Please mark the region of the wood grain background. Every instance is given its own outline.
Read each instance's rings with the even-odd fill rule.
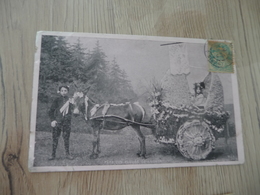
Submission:
[[[243,195],[260,194],[260,129],[260,86],[260,0],[254,0],[117,0],[0,0],[0,139],[0,151],[1,155],[0,170],[0,194],[96,194],[132,194],[194,194],[217,195],[230,192]],[[203,167],[136,170],[77,172],[47,173],[29,173],[27,167],[29,140],[30,113],[32,97],[32,87],[35,44],[35,35],[38,30],[101,33],[164,36],[233,40],[235,49],[243,128],[243,132],[246,161],[244,165]]]

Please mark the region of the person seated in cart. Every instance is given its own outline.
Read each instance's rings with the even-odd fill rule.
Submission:
[[[205,88],[205,83],[203,82],[199,82],[201,83],[195,83],[194,86],[194,95],[192,99],[192,102],[194,106],[200,109],[204,109],[205,108],[206,98],[204,96],[203,91]]]

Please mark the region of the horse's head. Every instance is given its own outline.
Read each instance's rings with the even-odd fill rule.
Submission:
[[[94,101],[85,94],[82,92],[75,92],[73,96],[73,100],[74,108],[73,113],[76,117],[77,116],[81,113],[80,112],[84,114],[86,121],[90,117],[91,113],[95,111],[99,106],[99,105],[94,102],[96,101]]]
[[[86,101],[88,101],[88,97],[86,95],[85,96],[83,92],[75,92],[73,96],[74,103],[74,107],[73,114],[76,116],[80,114],[80,112],[84,113],[86,108],[85,109],[86,105]]]

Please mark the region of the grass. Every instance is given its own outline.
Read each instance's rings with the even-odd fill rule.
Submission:
[[[50,132],[36,132],[35,157],[34,166],[77,166],[100,165],[110,165],[133,164],[150,164],[171,163],[198,162],[188,160],[179,153],[176,148],[156,143],[152,135],[147,135],[146,138],[147,159],[138,158],[136,154],[139,148],[139,143],[134,131],[127,127],[119,132],[119,134],[101,134],[101,153],[97,159],[89,159],[92,149],[92,138],[91,134],[81,133],[73,133],[72,131],[70,141],[71,154],[74,158],[74,160],[69,160],[65,159],[65,154],[62,136],[59,140],[59,143],[57,151],[57,158],[52,161],[47,161],[51,153],[52,141]],[[236,139],[233,137],[229,139],[228,147],[225,143],[224,138],[217,139],[216,148],[208,157],[205,161],[209,162],[224,161],[232,161],[237,160]]]

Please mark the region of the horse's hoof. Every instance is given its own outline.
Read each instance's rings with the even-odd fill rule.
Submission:
[[[138,152],[136,155],[139,157],[143,158],[141,159],[146,159],[146,155],[145,154],[141,154],[141,152]]]
[[[94,159],[98,158],[98,154],[91,154],[90,157],[90,159]]]

